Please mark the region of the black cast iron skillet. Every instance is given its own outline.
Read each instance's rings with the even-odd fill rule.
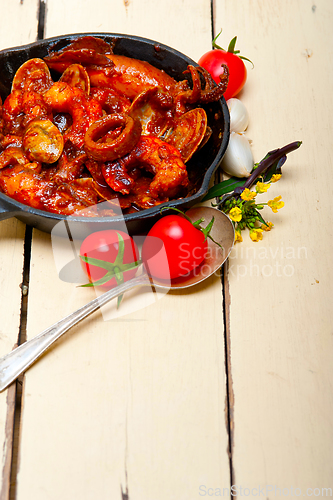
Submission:
[[[124,218],[129,234],[136,234],[146,231],[160,216],[161,206],[174,207],[184,210],[199,202],[208,191],[210,180],[221,162],[228,144],[230,120],[228,109],[224,97],[221,100],[204,106],[208,116],[208,121],[213,133],[206,145],[194,155],[187,165],[189,175],[197,187],[196,191],[185,198],[170,201],[159,206],[122,216],[108,217],[84,217],[59,215],[36,209],[19,203],[0,192],[0,220],[15,217],[27,224],[49,233],[57,223],[65,219],[70,220],[72,224],[88,225],[90,229],[95,231],[117,226],[118,221],[123,225]],[[183,74],[189,64],[197,66],[190,58],[171,48],[158,42],[135,36],[106,33],[81,33],[50,38],[27,45],[8,49],[0,51],[0,93],[3,100],[8,96],[11,90],[11,83],[16,71],[27,59],[46,56],[50,47],[54,50],[60,50],[79,36],[92,36],[99,37],[114,45],[114,53],[147,61],[158,68],[164,70],[177,80],[184,80],[187,76]],[[57,75],[52,74],[53,78],[57,80]]]

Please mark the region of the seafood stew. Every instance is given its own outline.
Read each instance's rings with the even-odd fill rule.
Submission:
[[[229,137],[229,117],[220,88],[211,85],[205,74],[191,60],[169,48],[149,40],[119,35],[86,34],[61,37],[0,53],[0,71],[3,114],[6,120],[0,157],[0,189],[15,200],[1,194],[0,199],[4,219],[7,211],[27,221],[27,214],[47,215],[48,221],[70,215],[75,218],[79,210],[109,199],[110,209],[103,213],[85,210],[85,214],[104,221],[112,215],[112,199],[117,198],[128,222],[155,217],[159,212],[159,206],[178,206],[186,209],[205,195],[210,178],[222,159]],[[8,70],[10,60],[11,78],[2,78],[3,66]],[[16,111],[24,100],[25,112]],[[29,186],[26,192],[17,186]]]

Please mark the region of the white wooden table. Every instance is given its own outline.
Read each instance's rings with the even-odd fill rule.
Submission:
[[[72,330],[37,362],[19,382],[0,394],[0,441],[2,445],[1,500],[91,499],[184,500],[231,495],[272,498],[276,496],[332,496],[333,480],[332,270],[332,110],[333,3],[329,0],[182,0],[133,0],[125,1],[29,0],[10,2],[1,0],[0,49],[36,41],[37,35],[47,37],[69,33],[98,32],[126,33],[159,40],[196,60],[211,47],[212,36],[222,28],[221,45],[226,46],[233,36],[238,35],[237,47],[256,64],[240,96],[252,117],[247,133],[257,162],[270,150],[297,140],[304,141],[300,149],[288,157],[281,181],[271,187],[270,197],[281,195],[286,207],[270,218],[276,226],[260,243],[253,243],[247,235],[234,249],[221,278],[215,277],[187,292],[171,292],[158,303],[114,321],[104,321],[99,313]],[[26,227],[15,218],[0,222],[0,355],[7,353],[18,343],[20,329],[29,338],[91,299],[93,292],[59,280],[54,263],[50,235]],[[28,293],[21,313],[23,273],[24,264],[29,273]]]

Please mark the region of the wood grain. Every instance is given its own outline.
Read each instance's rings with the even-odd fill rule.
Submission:
[[[201,483],[229,484],[228,435],[225,420],[226,387],[224,369],[223,306],[221,279],[217,276],[187,293],[169,293],[156,303],[108,322],[99,313],[75,328],[26,373],[23,394],[24,404],[22,416],[20,466],[17,481],[17,500],[24,499],[29,495],[35,500],[47,498],[134,498],[147,500],[179,498],[190,499],[197,497]],[[195,1],[158,3],[152,1],[113,3],[99,1],[93,6],[88,2],[61,2],[47,1],[46,37],[64,33],[107,31],[128,33],[155,39],[197,58],[203,46],[210,47],[210,2]],[[32,336],[94,297],[93,292],[59,280],[53,260],[50,236],[34,231],[32,251],[27,336]],[[182,21],[187,18],[186,30]]]
[[[20,323],[21,297],[21,289],[23,266],[24,225],[16,220],[0,221],[0,294],[1,298],[0,303],[0,354],[1,356],[12,350],[18,342]],[[0,492],[0,499],[7,500],[9,493],[11,469],[13,437],[16,388],[14,384],[0,394],[0,440],[2,452],[2,458]]]
[[[249,109],[251,121],[246,135],[251,139],[256,162],[269,151],[295,140],[303,141],[301,148],[290,155],[283,169],[283,178],[270,188],[262,200],[281,195],[286,205],[277,215],[265,209],[266,216],[276,227],[258,243],[252,243],[247,234],[242,244],[237,244],[229,261],[231,375],[234,398],[234,444],[232,452],[235,484],[252,489],[273,484],[273,490],[264,491],[268,497],[278,494],[278,488],[300,488],[304,495],[307,488],[332,487],[333,469],[331,414],[333,410],[332,383],[332,350],[333,334],[331,318],[332,276],[332,228],[330,210],[332,187],[332,159],[329,151],[332,135],[332,103],[329,97],[332,79],[332,68],[326,64],[326,58],[333,50],[331,27],[333,16],[332,4],[326,1],[312,2],[237,1],[216,3],[215,29],[223,28],[223,45],[238,34],[238,48],[256,64],[253,70],[248,65],[248,82],[240,97]]]
[[[140,36],[164,43],[184,53],[195,60],[199,58],[202,52],[202,47],[211,48],[211,31],[210,2],[206,0],[190,0],[166,2],[162,1],[157,4],[151,0],[132,0],[115,2],[111,3],[104,0],[97,0],[92,8],[92,3],[86,0],[80,2],[80,6],[78,9],[76,1],[54,0],[47,2],[47,17],[45,37],[55,36],[70,33],[96,32],[121,33]]]
[[[0,356],[4,355],[17,345],[20,325],[21,297],[22,292],[21,287],[23,278],[24,239],[25,229],[24,224],[14,219],[8,219],[0,222],[0,326]],[[0,49],[11,47],[37,40],[37,22],[38,2],[34,0],[28,0],[23,3],[17,2],[2,2],[0,40]],[[0,444],[2,451],[1,473],[0,478],[0,500],[8,500],[10,491],[13,437],[16,390],[15,383],[0,394]]]
[[[214,32],[223,28],[220,42],[223,47],[237,34],[237,47],[255,63],[254,70],[248,65],[248,82],[239,96],[249,109],[251,121],[247,131],[256,162],[271,150],[298,139],[304,142],[299,150],[289,155],[281,180],[260,197],[265,201],[281,194],[286,206],[275,215],[266,207],[263,213],[275,226],[259,243],[252,243],[247,234],[232,252],[225,277],[227,339],[224,343],[223,295],[220,277],[214,277],[192,290],[169,293],[155,303],[112,320],[99,312],[72,330],[41,358],[25,375],[16,496],[18,500],[90,498],[145,500],[190,500],[208,496],[228,496],[231,485],[238,486],[238,496],[308,496],[330,496],[332,486],[332,340],[331,311],[332,283],[332,229],[329,205],[332,193],[330,144],[332,135],[330,94],[333,78],[331,65],[326,64],[333,52],[332,7],[330,0],[280,0],[226,0],[213,2]],[[45,37],[66,33],[103,32],[127,33],[154,39],[178,49],[196,60],[211,47],[211,3],[206,0],[155,2],[151,0],[130,0],[125,2],[48,0],[46,7]],[[34,230],[28,306],[27,337],[31,337],[94,297],[94,292],[59,280],[49,235]],[[20,315],[24,225],[15,220],[0,222],[1,352],[8,352],[17,340]],[[38,2],[24,0],[4,9],[0,42],[2,48],[29,42],[37,37]],[[0,443],[3,448],[1,500],[8,500],[14,396],[5,392],[0,397]],[[232,436],[231,456],[229,461],[229,431]],[[226,394],[225,364],[228,370],[228,390]]]
[[[8,2],[5,0],[1,0],[1,19],[0,50],[36,41],[37,37],[39,6],[39,0],[26,0],[22,1]]]

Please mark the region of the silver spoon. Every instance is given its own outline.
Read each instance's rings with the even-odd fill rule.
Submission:
[[[133,288],[150,285],[158,289],[181,289],[189,287],[201,282],[216,272],[227,259],[234,244],[234,228],[229,218],[222,212],[216,209],[208,207],[200,207],[189,210],[185,213],[194,221],[203,218],[207,224],[214,215],[215,220],[211,232],[212,237],[221,247],[217,245],[208,238],[209,253],[203,264],[197,268],[194,272],[182,277],[173,280],[166,286],[164,281],[153,280],[145,273],[109,290],[42,332],[19,346],[0,359],[0,391],[2,391],[22,373],[27,369],[59,338],[72,327],[113,299]]]

